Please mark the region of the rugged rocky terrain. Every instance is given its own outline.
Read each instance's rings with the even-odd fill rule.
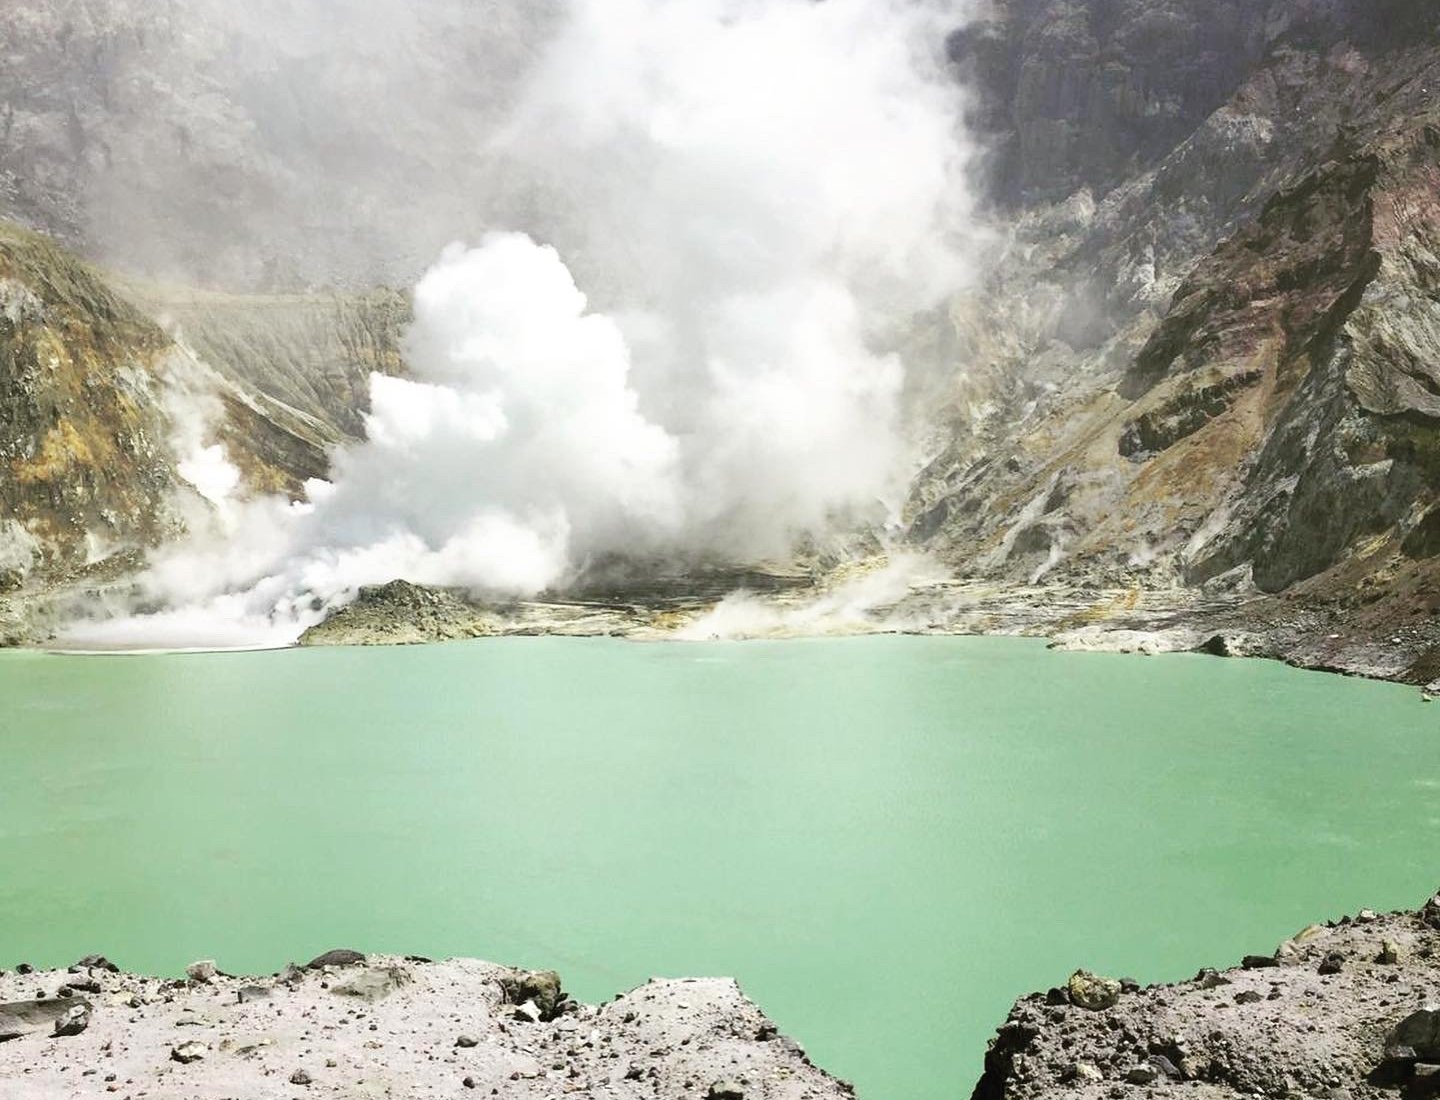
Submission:
[[[1402,637],[1391,672],[1426,682],[1437,635],[1435,563],[1427,535],[1437,484],[1430,456],[1438,428],[1431,375],[1440,359],[1440,201],[1439,28],[1424,4],[1120,2],[994,3],[989,17],[952,39],[952,54],[981,91],[976,115],[995,138],[991,191],[1011,222],[1006,246],[986,287],[952,307],[956,357],[971,366],[959,375],[935,457],[914,487],[910,536],[973,579],[1010,584],[1177,592],[1176,607],[1233,601],[1232,627],[1247,619],[1267,641],[1256,648],[1339,668],[1374,668],[1359,649]]]
[[[1009,629],[1060,635],[1065,644],[1213,649],[1428,684],[1440,680],[1440,136],[1440,20],[1417,0],[991,0],[947,43],[958,77],[973,91],[971,121],[989,147],[982,178],[999,238],[983,284],[917,324],[905,345],[924,359],[913,412],[929,456],[912,485],[902,542],[944,561],[955,577],[876,607],[875,629]],[[31,5],[5,26],[0,208],[92,257],[149,271],[152,279],[115,278],[16,228],[0,240],[14,369],[0,383],[11,411],[0,445],[19,462],[4,488],[0,567],[9,584],[109,584],[184,525],[196,495],[179,468],[198,446],[220,443],[245,476],[241,492],[302,493],[304,479],[325,473],[327,448],[361,433],[368,373],[399,371],[408,304],[396,291],[255,293],[256,289],[410,278],[432,249],[428,226],[477,229],[486,217],[433,206],[484,172],[421,120],[403,118],[340,59],[391,48],[398,71],[481,146],[542,23],[462,27],[462,8],[437,0],[413,34],[341,25],[342,50],[281,4],[270,21],[238,20],[208,1],[77,0],[69,5]],[[518,629],[641,632],[672,621],[673,599],[714,603],[709,578],[694,578],[689,593],[623,585],[562,594],[540,611],[476,609],[463,592],[435,595],[447,614],[370,598],[310,640],[414,640]],[[0,612],[11,640],[43,638],[46,626],[11,593]],[[177,404],[196,388],[212,393],[199,431],[176,422]],[[465,92],[446,69],[479,54],[500,60]],[[320,91],[297,114],[273,111],[304,72]],[[517,197],[475,191],[466,208],[496,215]],[[71,365],[57,375],[24,370],[44,346]],[[177,186],[206,202],[151,216]],[[224,288],[195,290],[166,275]],[[355,175],[347,155],[376,169]]]
[[[214,962],[195,963],[180,980],[125,974],[100,956],[90,956],[65,971],[0,971],[0,1076],[7,1099],[40,1100],[52,1097],[253,1098],[320,1096],[672,1097],[692,1096],[715,1100],[815,1100],[853,1096],[851,1088],[818,1069],[729,979],[654,980],[601,1006],[581,1005],[563,993],[559,976],[461,959],[438,962],[337,950],[270,977],[232,977],[217,972]]]
[[[369,373],[400,371],[400,338],[409,304],[396,293],[270,297],[213,295],[135,284],[94,267],[42,236],[0,219],[0,593],[0,639],[18,643],[45,637],[54,600],[119,583],[143,565],[145,552],[176,538],[208,512],[217,487],[206,483],[207,456],[219,456],[238,470],[239,484],[223,488],[238,499],[264,492],[301,497],[305,479],[327,475],[330,447],[362,434]]]
[[[1440,1063],[1440,897],[1434,897],[1418,911],[1379,915],[1368,911],[1302,929],[1274,951],[1246,957],[1240,965],[1223,971],[1203,970],[1191,981],[1142,989],[1132,982],[1079,972],[1050,991],[1019,1000],[991,1044],[973,1100],[1020,1100],[1027,1097],[1157,1097],[1306,1096],[1330,1098],[1435,1095]]]

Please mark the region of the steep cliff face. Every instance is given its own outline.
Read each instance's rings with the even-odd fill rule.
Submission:
[[[977,19],[952,37],[949,52],[977,92],[975,122],[995,140],[990,182],[1006,205],[1062,200],[1082,188],[1105,193],[1166,158],[1282,47],[1314,51],[1344,41],[1369,49],[1393,48],[1433,32],[1433,14],[1411,0],[988,0]]]
[[[1007,104],[998,198],[1018,205],[1013,232],[989,286],[952,311],[969,361],[952,396],[948,438],[916,485],[911,535],[974,576],[1276,592],[1307,581],[1306,599],[1352,591],[1367,576],[1384,592],[1398,569],[1434,551],[1426,518],[1435,498],[1437,319],[1436,247],[1439,230],[1440,30],[1404,4],[1389,22],[1343,4],[1255,4],[1216,20],[1244,46],[1206,71],[1237,74],[1225,97],[1164,154],[1151,154],[1185,127],[1203,99],[1175,100],[1163,93],[1169,73],[1143,74],[1157,48],[1142,48],[1127,72],[1176,110],[1144,115],[1119,152],[1107,145],[1120,100],[1082,98],[1067,124],[1083,152],[1058,139],[1031,155],[1019,135],[1051,118],[1019,85],[990,84],[990,97]],[[1071,62],[1047,60],[1034,43],[1079,20],[1092,27],[1121,6],[1098,2],[1003,6],[1000,29],[983,33],[1019,49],[1018,63],[1060,81]],[[1105,46],[1124,70],[1131,48],[1117,23]],[[1195,4],[1148,5],[1178,21]],[[1045,178],[1061,190],[1043,192],[1025,181]],[[1062,202],[1036,201],[1079,184]],[[1193,40],[1201,56],[1215,27]]]
[[[401,340],[412,314],[409,296],[384,287],[355,294],[329,292],[281,295],[231,294],[125,281],[124,292],[194,353],[232,382],[257,390],[336,430],[334,440],[363,436],[363,415],[368,404],[368,380],[372,373],[395,375],[402,371]]]
[[[160,329],[118,296],[91,271],[37,236],[0,224],[0,464],[0,555],[12,586],[34,567],[81,567],[116,545],[150,545],[173,533],[179,519],[172,502],[182,485],[168,444],[170,431],[160,394],[171,348]]]
[[[0,221],[0,589],[133,569],[142,551],[178,536],[207,508],[203,494],[216,492],[199,471],[209,448],[219,447],[242,476],[235,495],[263,492],[301,493],[303,480],[328,473],[328,447],[359,434],[369,372],[399,370],[399,335],[409,308],[401,297],[383,292],[356,298],[243,299],[191,294],[166,298],[116,282],[38,235]]]

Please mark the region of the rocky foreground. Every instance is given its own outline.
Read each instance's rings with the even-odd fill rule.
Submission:
[[[827,1100],[854,1095],[852,1089],[814,1066],[729,979],[654,980],[601,1006],[581,1005],[564,993],[554,972],[516,970],[465,958],[438,962],[336,950],[270,977],[232,977],[207,962],[194,963],[180,981],[126,974],[101,956],[88,956],[66,970],[0,972],[0,1095],[9,1100],[88,1096],[182,1100],[234,1098],[500,1096],[521,1100],[568,1096],[615,1098],[693,1097],[708,1100]]]
[[[1076,972],[1065,986],[1019,1000],[991,1044],[973,1100],[1025,1100],[1032,1097],[1127,1098],[1266,1096],[1357,1100],[1364,1097],[1429,1097],[1440,1093],[1440,921],[1439,894],[1417,911],[1381,915],[1369,912],[1305,928],[1271,954],[1246,957],[1239,967],[1221,972],[1204,969],[1191,981],[1142,989],[1132,982]]]

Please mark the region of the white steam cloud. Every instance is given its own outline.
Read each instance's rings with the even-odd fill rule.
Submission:
[[[880,0],[572,0],[568,17],[539,59],[509,123],[487,151],[513,231],[490,233],[473,249],[452,245],[417,286],[405,378],[372,377],[366,442],[335,454],[330,483],[310,483],[308,503],[235,502],[223,453],[189,440],[189,478],[218,506],[213,528],[158,556],[146,583],[154,599],[186,610],[87,628],[76,639],[99,643],[196,639],[192,624],[224,620],[225,640],[286,641],[360,584],[405,579],[520,595],[563,584],[597,556],[643,553],[748,559],[789,552],[798,536],[874,513],[899,496],[909,469],[899,403],[905,368],[891,344],[908,317],[936,305],[965,279],[973,233],[958,88],[943,67],[943,38],[960,20],[954,4]]]

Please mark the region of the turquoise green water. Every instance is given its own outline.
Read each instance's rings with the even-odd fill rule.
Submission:
[[[62,964],[97,950],[131,968],[173,973],[200,956],[233,970],[268,971],[335,945],[554,966],[584,998],[601,999],[652,975],[733,974],[779,1023],[871,1100],[968,1096],[987,1038],[1017,994],[1058,983],[1077,965],[1159,981],[1266,949],[1316,916],[1416,903],[1440,881],[1440,714],[1409,689],[1302,673],[1267,663],[1052,653],[1034,642],[1000,639],[878,638],[807,642],[680,645],[514,638],[423,648],[128,657],[0,656],[0,963]]]

